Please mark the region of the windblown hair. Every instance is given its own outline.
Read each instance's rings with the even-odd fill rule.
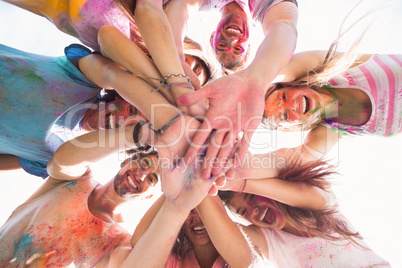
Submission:
[[[274,205],[282,214],[286,219],[288,224],[296,228],[302,236],[309,237],[319,237],[329,241],[339,241],[344,239],[361,246],[357,240],[362,238],[358,232],[353,231],[343,219],[335,206],[325,208],[321,210],[313,210],[293,207],[288,205],[271,199]],[[278,178],[290,181],[306,182],[323,190],[328,191],[330,184],[327,179],[328,176],[335,174],[334,167],[329,165],[324,160],[319,160],[301,164],[301,161],[296,161],[292,164],[288,165],[279,173]],[[234,213],[236,213],[230,205],[230,201],[234,195],[239,193],[228,191],[219,191],[219,195],[227,207]]]
[[[363,33],[359,37],[345,53],[341,53],[337,50],[340,42],[349,31],[366,17],[378,11],[378,8],[370,11],[355,22],[342,33],[338,37],[330,46],[323,62],[300,77],[299,77],[293,81],[276,83],[272,84],[268,89],[264,99],[266,99],[275,91],[285,87],[298,88],[310,88],[314,90],[321,87],[328,85],[331,79],[340,75],[350,68],[356,62],[357,54],[357,50],[363,38],[369,27],[366,27]],[[300,125],[288,130],[307,130],[313,128],[314,126],[322,121],[321,116],[313,114],[311,118],[306,122],[301,123]],[[262,121],[263,125],[269,129],[281,129],[278,126],[278,122],[275,122],[272,118],[264,116]]]

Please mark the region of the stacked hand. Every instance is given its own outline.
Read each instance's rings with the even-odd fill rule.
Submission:
[[[232,74],[221,78],[207,85],[200,90],[186,94],[178,98],[177,103],[184,106],[192,105],[204,99],[209,98],[209,107],[204,120],[201,126],[195,135],[190,149],[187,152],[185,158],[186,163],[192,163],[196,155],[200,148],[205,142],[213,130],[216,130],[216,134],[212,139],[206,155],[206,158],[209,164],[203,166],[202,176],[204,179],[209,178],[211,174],[216,175],[220,174],[227,159],[232,150],[240,132],[244,132],[240,145],[237,157],[237,165],[242,161],[249,147],[250,140],[255,130],[261,122],[264,108],[264,90],[257,84],[238,74]],[[212,169],[213,162],[217,163]]]

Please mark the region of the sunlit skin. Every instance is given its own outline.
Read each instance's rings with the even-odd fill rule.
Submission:
[[[148,189],[156,186],[159,180],[158,162],[158,158],[153,154],[149,154],[141,158],[133,160],[130,158],[125,160],[122,164],[122,168],[116,176],[114,180],[114,188],[117,194],[124,199],[130,199],[139,195],[146,192]]]
[[[230,205],[237,214],[241,216],[247,220],[251,223],[259,227],[266,227],[274,229],[283,229],[285,226],[287,221],[280,211],[276,209],[272,201],[268,198],[256,195],[243,193],[236,193],[230,202]]]
[[[230,14],[222,19],[219,23],[215,31],[212,33],[210,41],[219,61],[227,68],[232,68],[241,62],[247,53],[249,46],[248,42],[249,36],[249,27],[247,21],[245,17],[238,14]]]
[[[203,85],[206,83],[207,77],[207,73],[203,66],[200,62],[200,60],[195,57],[191,55],[185,54],[185,61],[190,67],[199,80],[201,85]]]
[[[269,95],[265,102],[264,116],[269,118],[273,117],[275,121],[280,125],[298,125],[308,120],[313,115],[324,115],[326,106],[334,101],[334,97],[332,95],[318,92],[309,88],[282,88]]]
[[[207,232],[198,213],[194,208],[190,213],[183,225],[182,230],[189,240],[192,242],[193,246],[203,246],[211,244],[211,241]]]
[[[85,115],[82,121],[82,129],[90,131],[101,129],[113,129],[118,128],[122,126],[127,126],[137,123],[139,118],[134,118],[134,115],[140,114],[141,115],[135,107],[131,105],[123,99],[118,99],[104,104],[100,103],[96,109],[88,109],[88,111]],[[127,121],[127,120],[131,115],[135,120]]]

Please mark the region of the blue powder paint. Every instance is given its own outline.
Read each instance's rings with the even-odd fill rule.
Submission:
[[[17,246],[16,244],[16,250],[17,252],[21,252],[33,254],[32,250],[31,250],[34,244],[34,241],[35,237],[28,234],[24,234],[21,238],[18,244]]]

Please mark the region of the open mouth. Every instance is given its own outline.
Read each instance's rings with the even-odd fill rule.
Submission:
[[[233,25],[228,26],[226,29],[225,29],[228,34],[234,35],[238,35],[242,34],[242,30],[238,27]]]
[[[273,210],[268,207],[261,213],[259,220],[266,223],[271,224],[274,222],[275,218],[275,214]]]
[[[130,174],[127,174],[127,180],[129,184],[133,189],[138,190],[139,188],[139,186],[136,179],[135,178],[135,177]]]
[[[197,225],[197,226],[192,227],[192,229],[191,229],[193,233],[197,235],[201,235],[205,234],[206,230],[205,226],[201,225]]]

